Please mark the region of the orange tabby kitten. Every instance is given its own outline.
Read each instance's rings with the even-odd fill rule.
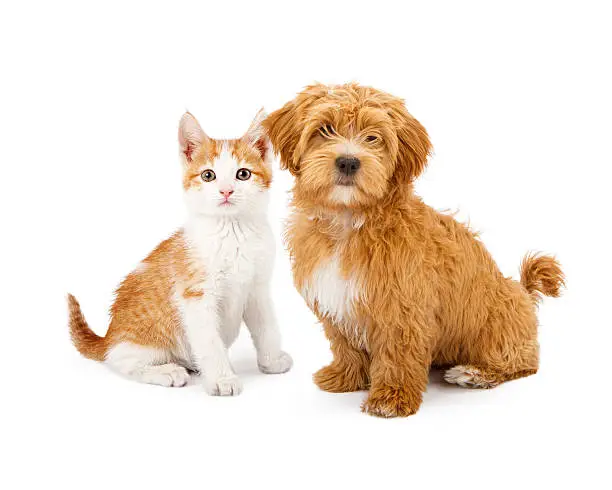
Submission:
[[[180,121],[179,141],[185,197],[189,213],[185,226],[159,245],[119,286],[111,312],[111,321],[106,337],[99,337],[89,328],[74,296],[68,295],[71,335],[76,348],[86,357],[103,362],[113,369],[138,381],[168,386],[184,386],[189,378],[188,371],[200,371],[207,393],[214,395],[237,395],[242,389],[229,361],[227,349],[237,337],[242,320],[246,323],[255,344],[260,370],[265,373],[280,373],[290,370],[292,358],[281,350],[279,332],[273,310],[269,287],[274,251],[274,241],[266,215],[271,174],[272,149],[261,124],[266,115],[261,110],[244,136],[236,140],[215,140],[208,137],[191,114],[186,113]]]

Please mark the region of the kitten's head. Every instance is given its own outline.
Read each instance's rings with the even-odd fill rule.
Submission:
[[[185,113],[181,119],[179,129],[180,158],[183,165],[183,185],[189,210],[195,214],[218,215],[252,214],[265,211],[267,203],[267,190],[270,186],[272,175],[271,167],[272,151],[270,143],[261,122],[267,116],[261,109],[242,138],[231,140],[215,140],[206,135],[193,115]]]

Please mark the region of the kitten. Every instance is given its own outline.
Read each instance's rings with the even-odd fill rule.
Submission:
[[[287,372],[292,366],[292,358],[281,350],[279,333],[270,296],[270,280],[274,255],[274,241],[266,215],[271,174],[272,148],[261,124],[266,115],[260,111],[243,137],[236,140],[215,140],[208,137],[191,114],[187,113],[180,120],[179,143],[188,216],[186,225],[158,246],[119,286],[111,312],[110,326],[105,337],[99,337],[89,328],[74,296],[68,295],[70,329],[73,342],[83,356],[106,363],[112,369],[137,381],[168,386],[184,386],[189,378],[188,371],[201,372],[206,390],[210,395],[237,395],[241,390],[241,384],[229,361],[227,349],[237,337],[242,320],[246,323],[256,348],[259,370],[272,374]]]

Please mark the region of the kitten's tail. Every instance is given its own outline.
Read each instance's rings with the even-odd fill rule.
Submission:
[[[69,293],[67,296],[69,312],[69,325],[71,337],[73,343],[77,349],[84,357],[98,361],[104,361],[107,349],[107,343],[105,338],[99,336],[92,331],[88,325],[82,312],[79,304],[76,298]]]
[[[554,257],[543,255],[536,253],[529,253],[523,259],[520,270],[520,282],[530,295],[535,303],[541,302],[542,295],[553,297],[560,297],[561,288],[565,286],[565,277],[559,263]]]

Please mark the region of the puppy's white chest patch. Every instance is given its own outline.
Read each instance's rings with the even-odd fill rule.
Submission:
[[[320,313],[329,316],[338,323],[345,323],[352,317],[355,303],[359,300],[360,294],[359,288],[355,279],[351,277],[344,277],[340,268],[339,257],[336,255],[320,264],[314,271],[301,290],[301,294],[312,309],[316,304]]]

